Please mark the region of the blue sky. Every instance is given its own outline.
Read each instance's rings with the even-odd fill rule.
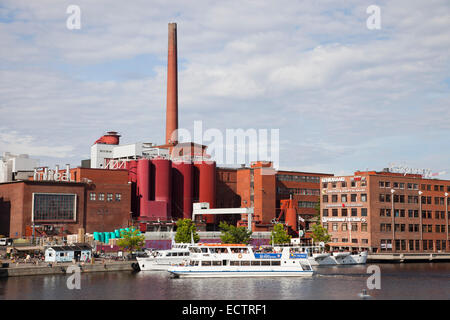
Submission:
[[[28,153],[46,165],[70,163],[75,166],[88,157],[91,144],[107,130],[120,131],[124,144],[142,140],[161,144],[164,140],[167,48],[167,23],[178,23],[179,91],[180,127],[192,130],[194,121],[202,119],[204,128],[231,129],[244,128],[280,129],[280,167],[285,169],[343,174],[350,174],[359,169],[381,170],[392,162],[399,162],[415,168],[430,168],[433,172],[450,171],[450,4],[447,0],[423,1],[346,1],[344,5],[334,1],[170,1],[43,1],[2,0],[0,8],[0,152]],[[66,29],[67,5],[77,4],[81,10],[81,30]],[[366,8],[377,4],[381,9],[381,30],[368,30]]]

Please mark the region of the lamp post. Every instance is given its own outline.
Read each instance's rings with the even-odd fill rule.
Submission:
[[[446,239],[447,243],[446,244],[446,249],[449,245],[449,232],[448,228],[449,224],[448,209],[448,195],[449,195],[446,191],[445,194],[445,208],[446,224],[445,229],[446,227]]]
[[[419,196],[419,208],[420,226],[420,246],[423,246],[423,235],[422,218],[422,196],[423,192],[421,191],[418,192]]]
[[[395,244],[395,220],[394,203],[394,196],[395,190],[393,189],[391,189],[391,206],[392,224],[392,248],[394,252]]]

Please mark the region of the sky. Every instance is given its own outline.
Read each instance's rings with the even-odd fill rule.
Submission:
[[[279,169],[347,175],[357,170],[381,170],[393,163],[440,172],[447,171],[438,178],[450,179],[450,6],[449,0],[337,1],[170,1],[42,0],[38,1],[0,0],[0,152],[25,153],[40,160],[41,165],[80,165],[80,160],[89,158],[91,145],[106,131],[119,131],[123,144],[141,141],[164,144],[166,95],[167,31],[169,22],[177,22],[178,49],[179,127],[193,131],[195,121],[202,121],[203,130],[216,129],[224,134],[227,129],[279,130]],[[77,5],[80,9],[80,29],[67,29],[68,5]],[[367,28],[367,20],[372,16],[366,9],[373,4],[380,8],[380,29]]]

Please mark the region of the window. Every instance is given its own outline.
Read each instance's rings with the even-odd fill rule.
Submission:
[[[90,195],[90,199],[91,201],[95,201],[96,199],[96,193],[91,192]]]
[[[380,216],[385,216],[385,210],[386,209],[382,208],[380,210]]]
[[[385,187],[388,188],[390,187],[390,182],[388,181],[385,182]]]
[[[391,216],[391,209],[386,209],[386,216],[389,217]]]
[[[40,193],[33,193],[33,214],[34,220],[75,220],[76,206],[76,194],[62,194]]]
[[[342,194],[341,197],[341,202],[347,202],[347,195],[346,194]]]
[[[351,194],[351,202],[356,202],[357,200],[357,194]]]
[[[384,181],[379,181],[379,186],[380,188],[384,188],[385,186]]]
[[[115,196],[115,201],[121,201],[121,194],[120,193],[116,193]]]
[[[281,262],[279,261],[271,261],[271,265],[274,266],[280,266],[281,264]]]
[[[332,195],[332,202],[335,203],[338,201],[338,196],[336,195]]]
[[[328,216],[328,209],[323,209],[323,215],[324,217]]]
[[[361,201],[363,202],[367,202],[367,194],[361,194]]]
[[[323,195],[322,200],[324,203],[328,203],[328,195]]]
[[[332,226],[332,231],[338,231],[338,224],[337,223],[333,223]]]
[[[338,216],[338,209],[332,209],[332,216]]]
[[[361,231],[363,232],[367,232],[367,223],[362,223],[361,226]]]
[[[99,193],[98,198],[99,201],[104,201],[104,193]]]
[[[358,225],[356,223],[352,223],[351,226],[351,231],[358,231]]]
[[[379,201],[381,202],[385,202],[385,194],[379,194]]]
[[[342,188],[347,187],[346,181],[343,181],[342,180],[341,185]]]
[[[113,201],[113,194],[111,193],[107,193],[107,201],[109,202]]]
[[[361,216],[367,216],[367,208],[361,208]]]
[[[348,230],[348,226],[347,223],[343,223],[341,226],[341,230],[343,231],[347,231]]]
[[[347,216],[347,209],[345,208],[344,207],[341,211],[341,215],[343,216]]]
[[[352,208],[351,211],[351,216],[357,216],[357,208]]]
[[[352,239],[352,243],[358,243],[358,239]]]

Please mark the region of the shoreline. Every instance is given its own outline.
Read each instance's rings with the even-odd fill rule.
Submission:
[[[25,276],[46,275],[71,274],[67,272],[68,267],[75,265],[80,267],[81,273],[96,272],[126,271],[134,271],[132,265],[136,261],[109,261],[105,263],[84,264],[80,263],[72,264],[74,263],[59,263],[49,267],[48,264],[42,265],[20,264],[5,268],[0,268],[0,278]]]

